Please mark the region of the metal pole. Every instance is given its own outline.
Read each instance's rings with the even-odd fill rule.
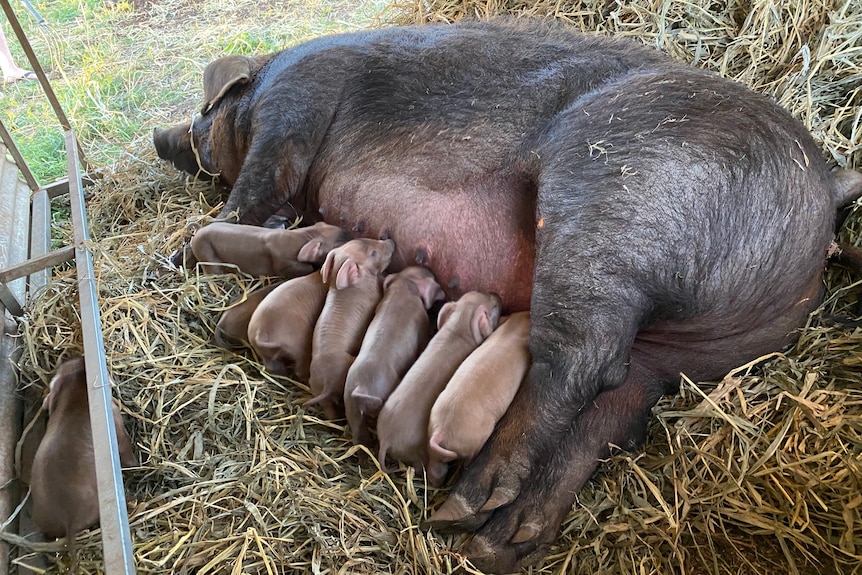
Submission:
[[[32,4],[29,0],[22,0],[22,2],[30,13],[36,20],[38,25],[43,26],[47,25],[44,19]]]
[[[102,539],[106,574],[135,574],[134,559],[118,451],[116,432],[113,419],[111,390],[107,371],[96,284],[92,257],[85,244],[89,239],[75,134],[70,129],[64,133],[68,163],[70,199],[73,223],[82,328],[90,414],[96,466]]]
[[[0,0],[0,7],[2,7],[17,38],[46,95],[51,106],[64,130],[72,130],[71,125],[38,60],[12,8],[7,0]],[[87,160],[76,140],[75,145],[78,154],[82,161],[89,167]]]

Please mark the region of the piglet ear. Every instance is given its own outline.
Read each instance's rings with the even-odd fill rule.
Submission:
[[[445,300],[446,296],[441,287],[436,281],[430,278],[427,278],[421,282],[419,289],[425,308],[430,309],[434,304],[437,301]]]
[[[312,240],[305,243],[300,249],[297,255],[297,261],[311,263],[320,263],[320,259],[325,256],[321,253],[322,242],[319,240]]]
[[[45,397],[42,405],[43,409],[47,410],[49,417],[54,411],[60,391],[61,386],[63,385],[65,378],[59,375],[55,374],[49,384],[49,392]]]
[[[477,345],[482,343],[493,332],[494,326],[491,320],[487,307],[483,305],[478,307],[474,313],[471,322],[471,330]]]
[[[455,302],[448,302],[443,305],[438,314],[437,325],[438,330],[442,328],[444,324],[448,321],[455,310],[456,305]]]
[[[249,83],[255,64],[253,59],[239,55],[232,55],[217,59],[209,64],[205,69],[203,79],[205,101],[201,110],[201,114],[206,115],[227,93],[235,85]]]
[[[347,260],[340,268],[336,277],[336,289],[343,289],[349,287],[355,286],[363,275],[362,271],[358,264],[353,260]]]
[[[390,285],[394,280],[397,275],[398,274],[390,274],[386,276],[385,277],[383,283],[383,290],[385,291]]]
[[[332,271],[334,265],[335,253],[331,250],[327,255],[325,260],[320,271],[323,283],[328,283],[329,277]]]
[[[120,409],[116,398],[112,398],[112,409],[120,461],[122,468],[135,467],[139,464],[134,452],[130,437],[126,431]]]

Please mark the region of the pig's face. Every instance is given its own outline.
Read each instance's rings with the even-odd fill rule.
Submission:
[[[426,309],[430,309],[436,301],[445,300],[445,295],[441,287],[438,283],[433,273],[427,268],[420,266],[410,266],[398,273],[387,276],[384,282],[384,289],[388,289],[390,285],[397,281],[410,284],[415,291],[422,299]]]
[[[369,274],[381,274],[388,266],[395,251],[395,242],[390,240],[355,239],[329,252],[321,270],[321,275],[324,282],[330,283],[332,274],[336,274],[334,286],[338,289],[342,289],[353,286]]]
[[[499,322],[501,311],[501,299],[495,294],[488,294],[474,291],[466,294],[457,301],[445,304],[438,315],[438,329],[442,329],[447,323],[469,332],[478,346],[494,331]]]
[[[221,182],[229,186],[234,184],[239,167],[236,161],[230,161],[234,156],[229,149],[224,150],[222,161],[215,157],[211,145],[213,129],[218,132],[223,123],[216,120],[235,111],[235,103],[232,99],[226,106],[221,106],[224,99],[233,90],[234,96],[248,84],[258,66],[255,60],[242,56],[227,56],[210,63],[205,70],[203,79],[205,100],[200,111],[191,121],[165,130],[155,129],[153,135],[154,146],[160,158],[171,161],[177,168],[202,179],[210,179],[221,175]],[[233,139],[230,133],[221,139],[227,143]],[[216,132],[214,138],[219,138]]]

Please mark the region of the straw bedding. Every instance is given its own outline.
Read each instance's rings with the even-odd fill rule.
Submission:
[[[145,279],[184,239],[188,219],[214,214],[221,199],[210,185],[186,180],[144,148],[138,156],[106,169],[98,178],[88,203],[107,357],[142,466],[125,473],[138,573],[449,573],[459,565],[475,573],[456,551],[461,540],[423,531],[417,526],[446,496],[403,467],[387,477],[371,456],[351,443],[348,430],[298,406],[309,394],[305,385],[266,375],[252,357],[223,352],[209,340],[218,315],[233,299],[259,285],[259,279],[175,273],[152,282]],[[582,491],[551,554],[530,573],[862,573],[862,328],[835,324],[830,316],[858,317],[859,271],[832,266],[827,274],[828,299],[803,330],[795,348],[737,369],[720,382],[694,382],[683,377],[680,395],[660,401],[643,451],[614,456]],[[811,129],[827,156],[845,167],[862,167],[862,4],[850,1],[748,2],[542,2],[529,6],[516,2],[429,1],[396,4],[386,17],[397,22],[449,21],[504,12],[557,16],[579,28],[628,35],[772,95]],[[22,384],[44,387],[59,360],[81,351],[74,270],[57,270],[55,281],[33,302],[23,327]],[[95,530],[79,537],[81,573],[101,573],[99,533]],[[842,239],[859,242],[860,224],[856,208],[841,229]],[[53,573],[67,563],[66,556],[49,554]]]

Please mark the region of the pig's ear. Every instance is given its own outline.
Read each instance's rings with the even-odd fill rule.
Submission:
[[[383,283],[383,290],[385,291],[395,279],[397,275],[398,274],[390,274],[386,276],[385,277]]]
[[[327,255],[325,260],[320,271],[323,283],[329,283],[329,277],[332,271],[334,265],[335,253],[331,250]]]
[[[419,290],[426,309],[430,309],[434,304],[437,301],[445,300],[446,296],[441,287],[433,278],[426,278],[420,281]]]
[[[477,345],[482,343],[493,332],[494,328],[489,312],[486,306],[482,305],[475,310],[471,320],[471,330]]]
[[[302,246],[297,255],[297,261],[301,262],[316,263],[320,263],[320,258],[325,257],[321,252],[322,242],[319,240],[312,240],[307,242]]]
[[[220,58],[210,63],[205,69],[203,79],[205,101],[201,110],[201,114],[206,115],[227,93],[232,87],[238,84],[247,84],[250,80],[256,63],[253,59],[239,55],[233,55]]]
[[[349,287],[355,286],[362,277],[365,274],[356,261],[349,259],[343,263],[336,277],[336,289],[343,289]]]
[[[134,453],[131,440],[125,428],[118,402],[116,398],[112,398],[112,409],[116,435],[120,462],[123,468],[139,466],[139,463]]]
[[[49,392],[44,399],[42,407],[47,410],[49,417],[55,409],[58,396],[60,392],[60,388],[63,384],[64,378],[55,374],[49,384]]]
[[[455,310],[456,306],[455,302],[448,302],[443,305],[438,314],[437,325],[438,330],[442,328],[444,324],[448,321]]]

